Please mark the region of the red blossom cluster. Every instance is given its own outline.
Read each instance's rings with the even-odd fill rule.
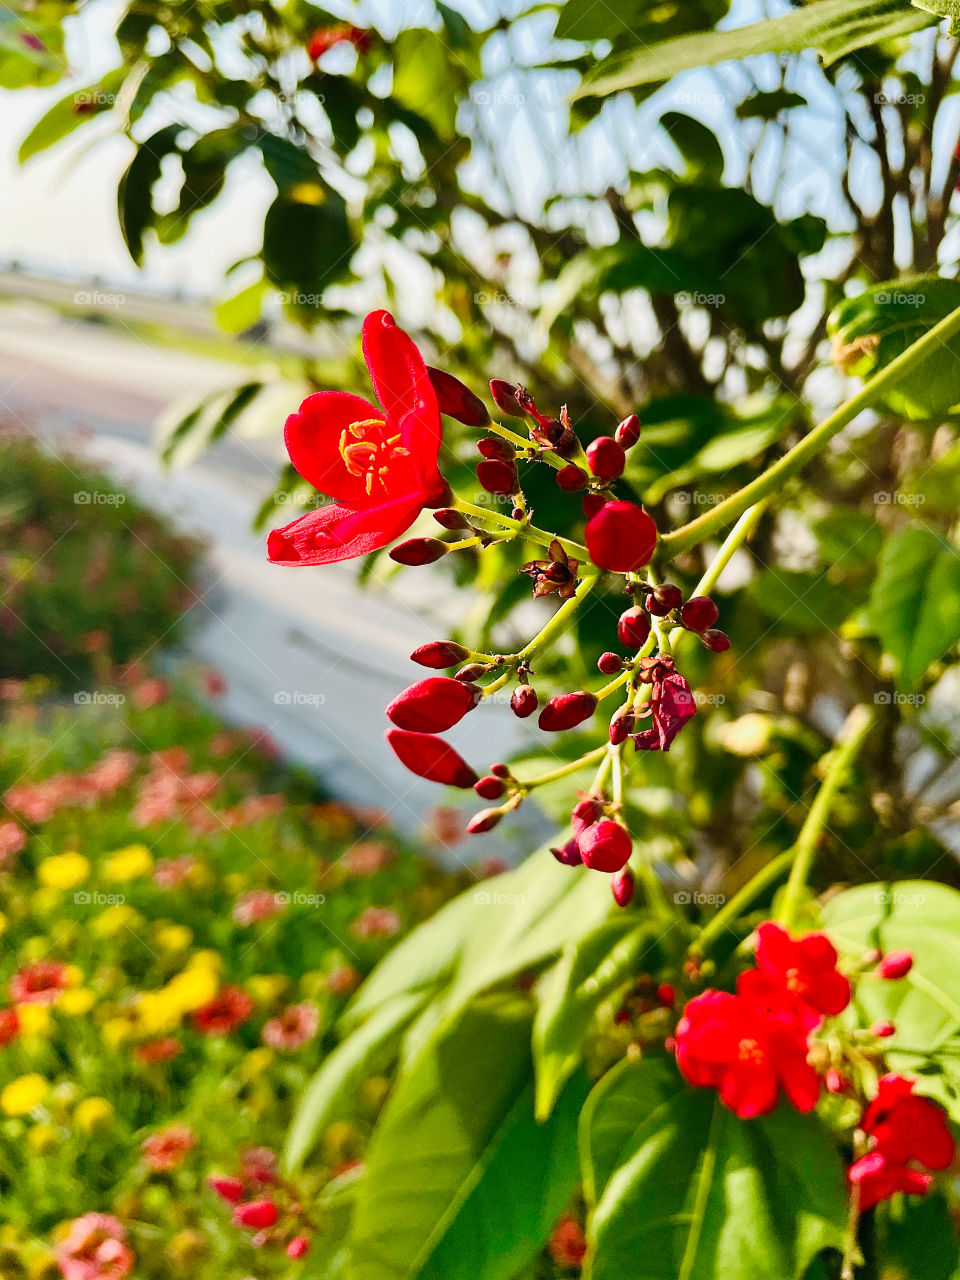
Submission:
[[[122,1280],[132,1272],[136,1257],[127,1242],[126,1231],[122,1223],[111,1215],[92,1212],[74,1220],[56,1252],[57,1263],[65,1280]]]
[[[225,986],[210,1001],[196,1010],[193,1015],[194,1026],[201,1033],[208,1036],[223,1036],[229,1034],[248,1020],[254,1012],[254,1002],[248,994],[237,986]]]
[[[3,802],[9,810],[31,824],[50,821],[63,807],[90,806],[122,789],[132,778],[137,762],[137,754],[129,750],[114,749],[108,752],[88,770],[60,773],[42,781],[20,783],[8,789],[3,797]]]
[[[933,1177],[924,1170],[943,1171],[952,1164],[956,1154],[955,1143],[942,1109],[929,1099],[915,1094],[915,1082],[892,1072],[881,1078],[876,1095],[867,1108],[859,1125],[871,1143],[871,1149],[854,1163],[849,1170],[849,1178],[856,1191],[860,1211],[864,1212],[898,1192],[925,1195],[932,1187]]]
[[[216,1174],[208,1177],[207,1183],[220,1199],[233,1208],[233,1225],[252,1232],[251,1243],[257,1248],[283,1249],[288,1258],[297,1259],[304,1257],[309,1251],[312,1226],[307,1219],[296,1188],[281,1179],[277,1170],[275,1153],[266,1147],[243,1152],[239,1169],[232,1175]]]
[[[153,1171],[160,1172],[169,1171],[181,1165],[186,1157],[196,1144],[196,1138],[192,1130],[185,1125],[173,1124],[156,1133],[149,1136],[142,1142],[141,1147],[147,1167]]]
[[[52,1005],[71,984],[71,974],[67,965],[56,961],[42,960],[21,967],[10,979],[9,990],[11,1001],[16,1004]]]

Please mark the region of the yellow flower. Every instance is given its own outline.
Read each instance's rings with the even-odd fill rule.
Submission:
[[[233,872],[228,874],[224,877],[223,884],[226,891],[230,894],[237,894],[244,890],[248,884],[248,875],[238,872]]]
[[[92,1008],[95,1002],[94,992],[87,988],[78,988],[64,992],[57,1001],[57,1009],[63,1013],[71,1016],[85,1014]]]
[[[89,1097],[80,1102],[75,1109],[73,1119],[77,1127],[86,1133],[90,1133],[108,1126],[114,1118],[114,1111],[112,1105],[107,1099],[100,1097]]]
[[[223,960],[219,953],[210,949],[196,951],[189,959],[188,968],[205,968],[213,972],[219,973],[223,966]]]
[[[24,1036],[45,1036],[50,1034],[53,1028],[51,1013],[49,1007],[41,1005],[29,1004],[19,1004],[16,1009],[18,1019],[21,1032]]]
[[[46,1153],[56,1145],[59,1137],[58,1130],[54,1126],[46,1124],[36,1124],[31,1127],[26,1135],[29,1146],[36,1152],[40,1154]]]
[[[31,907],[36,917],[47,916],[60,909],[62,898],[61,891],[50,887],[41,887],[34,890],[31,896]]]
[[[86,880],[90,872],[90,864],[87,858],[75,851],[69,851],[44,859],[37,868],[37,875],[41,884],[51,889],[68,890],[77,887]]]
[[[284,975],[253,975],[246,985],[250,993],[258,1004],[266,1006],[272,1005],[281,1000],[290,987],[290,980]]]
[[[197,862],[187,871],[186,884],[195,889],[200,890],[212,887],[216,882],[216,877],[212,870],[205,863]]]
[[[112,1048],[117,1048],[134,1033],[134,1028],[129,1019],[122,1017],[116,1017],[105,1020],[101,1028],[101,1034],[105,1043]]]
[[[108,880],[121,883],[150,874],[153,868],[153,859],[147,846],[140,844],[133,844],[117,851],[106,861],[103,872]]]
[[[164,951],[173,952],[183,951],[189,948],[193,940],[193,933],[191,929],[184,925],[171,922],[158,922],[154,930],[154,939],[157,945]]]
[[[272,1050],[266,1047],[259,1047],[246,1054],[240,1066],[240,1073],[245,1081],[250,1081],[261,1075],[270,1068],[274,1060],[275,1056]]]
[[[112,938],[127,930],[134,932],[143,925],[143,917],[132,906],[122,903],[108,907],[93,920],[90,927],[93,933],[99,938]]]
[[[2,912],[0,912],[0,936],[2,936],[6,931],[8,923],[6,915]]]
[[[191,964],[181,973],[177,975],[169,982],[164,990],[165,995],[181,1013],[192,1012],[209,1002],[216,994],[219,984],[217,974],[208,966]]]
[[[0,1108],[7,1116],[22,1116],[28,1114],[41,1104],[48,1090],[48,1083],[40,1074],[32,1073],[20,1077],[6,1085],[0,1094]]]

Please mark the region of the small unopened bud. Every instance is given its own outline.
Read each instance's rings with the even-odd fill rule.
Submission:
[[[462,788],[471,788],[477,779],[477,774],[449,744],[433,734],[407,731],[397,728],[386,731],[386,740],[403,765],[416,775],[430,781]]]
[[[286,1253],[289,1258],[294,1259],[298,1259],[303,1257],[308,1253],[310,1245],[308,1238],[302,1235],[293,1238],[287,1246]]]
[[[572,728],[588,719],[596,711],[597,699],[593,693],[581,690],[555,696],[541,710],[538,723],[540,729],[549,732],[561,732]]]
[[[616,479],[623,473],[626,459],[622,446],[609,436],[601,436],[592,441],[586,448],[586,459],[591,472],[602,481],[610,481]]]
[[[634,413],[625,418],[618,426],[615,433],[615,441],[624,449],[629,449],[639,441],[641,432],[641,422],[639,417]]]
[[[709,596],[695,596],[686,601],[680,609],[680,617],[682,625],[689,630],[696,632],[702,632],[712,627],[717,620],[719,612],[715,603]]]
[[[561,457],[569,458],[578,452],[580,445],[576,434],[569,425],[563,425],[558,438],[553,446],[555,452]]]
[[[577,839],[572,839],[562,846],[558,847],[551,847],[550,852],[558,862],[566,866],[577,866],[582,865],[582,860]]]
[[[824,1083],[828,1091],[835,1094],[839,1094],[844,1092],[850,1087],[847,1079],[836,1067],[831,1067],[824,1073]]]
[[[515,461],[516,451],[513,445],[508,441],[496,436],[487,436],[477,441],[477,449],[485,459],[511,462]]]
[[[872,1025],[869,1029],[870,1034],[878,1038],[888,1038],[894,1035],[896,1031],[894,1024],[888,1021],[878,1021]]]
[[[721,630],[711,629],[704,632],[701,636],[701,641],[710,651],[718,653],[725,652],[730,649],[730,641],[728,636]]]
[[[609,873],[618,872],[624,868],[629,860],[632,849],[632,841],[630,836],[620,824],[610,819],[602,819],[582,832],[579,837],[579,846],[584,865],[591,869]]]
[[[516,395],[516,387],[504,380],[495,378],[490,381],[489,386],[492,399],[501,412],[513,417],[524,417],[524,411],[519,402]]]
[[[521,507],[513,507],[511,511],[511,519],[518,521],[522,521],[526,516],[525,510]]]
[[[427,366],[427,373],[436,395],[439,409],[442,414],[452,417],[465,425],[475,427],[485,426],[490,420],[490,415],[482,401],[467,386],[454,376],[441,370]]]
[[[906,976],[913,966],[913,954],[908,950],[893,950],[885,954],[879,963],[875,971],[877,977],[889,980],[899,980]]]
[[[556,481],[559,487],[566,492],[577,492],[586,488],[589,482],[589,478],[586,472],[574,464],[569,464],[557,472]]]
[[[429,677],[410,686],[399,694],[386,708],[387,717],[400,728],[416,732],[437,733],[452,727],[477,705],[481,691],[477,686],[446,677]]]
[[[220,1198],[229,1203],[236,1204],[242,1199],[245,1188],[244,1182],[240,1179],[235,1177],[217,1175],[213,1175],[207,1178],[208,1185]]]
[[[625,907],[629,905],[633,898],[635,890],[635,878],[633,873],[627,866],[614,875],[611,881],[611,889],[615,900],[618,906]]]
[[[452,531],[458,531],[469,528],[469,523],[463,515],[454,508],[445,507],[433,512],[433,519],[445,529]]]
[[[511,462],[494,459],[481,462],[477,467],[477,478],[482,487],[488,492],[498,495],[509,495],[518,491],[519,483],[516,466]]]
[[[499,799],[505,792],[505,783],[502,779],[491,774],[481,778],[475,783],[473,788],[477,795],[484,799],[491,800]]]
[[[480,834],[492,830],[500,821],[503,816],[502,809],[490,808],[481,811],[474,815],[467,824],[466,829],[469,834]]]
[[[656,993],[657,1003],[664,1008],[673,1008],[676,1003],[676,991],[672,984],[666,983],[662,983],[657,986]]]
[[[579,801],[574,807],[571,814],[571,824],[576,835],[578,835],[587,827],[598,821],[603,811],[603,805],[599,800],[589,797]]]
[[[419,566],[434,562],[447,553],[447,545],[439,540],[426,537],[416,537],[399,544],[390,550],[389,555],[395,562],[409,566]]]
[[[607,499],[600,494],[592,493],[587,493],[582,500],[582,505],[585,516],[588,520],[599,511],[603,506]]]
[[[490,773],[498,778],[506,779],[511,777],[511,770],[507,764],[500,762],[490,765]]]
[[[597,567],[616,572],[632,572],[648,563],[653,555],[657,540],[657,528],[651,517],[635,504],[619,501],[608,502],[586,523],[585,536],[591,559]]]
[[[412,660],[420,665],[433,669],[445,669],[452,666],[468,657],[470,651],[463,646],[453,641],[436,641],[425,644],[416,649],[410,656]]]
[[[610,721],[608,732],[609,741],[613,745],[618,745],[625,741],[634,728],[634,717],[632,712],[621,708]]]
[[[489,667],[479,663],[474,663],[463,667],[460,671],[456,672],[454,678],[458,681],[470,684],[488,672]]]
[[[682,604],[683,597],[681,589],[675,584],[668,582],[659,585],[654,589],[653,596],[660,605],[667,611],[678,608]]]
[[[650,634],[651,628],[650,620],[646,612],[638,606],[634,606],[622,613],[618,621],[617,629],[620,642],[626,647],[632,649],[639,649],[645,644]]]
[[[528,685],[521,685],[514,692],[510,701],[511,709],[518,718],[527,718],[536,711],[538,704],[538,696],[534,688]]]
[[[618,673],[622,670],[622,660],[618,655],[612,652],[605,652],[599,658],[597,664],[598,669],[602,674],[611,675]]]
[[[237,1205],[234,1210],[234,1220],[239,1225],[254,1229],[268,1228],[276,1223],[278,1216],[277,1206],[271,1200],[260,1200]]]

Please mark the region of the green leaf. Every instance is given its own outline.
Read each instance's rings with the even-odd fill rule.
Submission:
[[[913,4],[918,8],[939,18],[949,18],[949,31],[956,36],[960,30],[960,0],[912,0]]]
[[[842,1246],[847,1216],[845,1169],[822,1121],[815,1115],[804,1116],[785,1105],[770,1115],[745,1122],[721,1105],[714,1090],[693,1090],[683,1082],[672,1061],[645,1059],[629,1062],[599,1082],[581,1117],[581,1152],[586,1162],[585,1185],[596,1201],[589,1225],[592,1264],[586,1274],[594,1280],[718,1280],[749,1276],[751,1280],[795,1280],[822,1249]]]
[[[283,1158],[284,1169],[289,1174],[295,1174],[323,1131],[340,1113],[367,1076],[384,1070],[395,1057],[401,1035],[426,998],[426,993],[401,995],[383,1005],[356,1031],[329,1054],[301,1097],[287,1136]]]
[[[892,981],[865,977],[858,985],[854,1015],[859,1025],[868,1026],[877,1021],[891,1021],[896,1028],[895,1035],[883,1043],[889,1068],[918,1076],[918,1091],[936,1097],[947,1106],[955,1122],[960,1119],[960,892],[929,880],[864,884],[841,893],[827,903],[822,912],[823,927],[840,951],[858,957],[871,948],[911,950],[915,964],[903,980]]]
[[[867,625],[880,639],[884,647],[896,660],[899,685],[907,691],[915,690],[931,664],[960,642],[960,556],[941,536],[924,527],[908,526],[895,533],[883,547],[867,613]]]
[[[850,584],[831,581],[827,573],[788,570],[771,567],[761,571],[750,583],[747,593],[752,605],[775,624],[779,633],[815,635],[828,631],[836,633],[855,607],[862,602],[862,596],[852,592]]]
[[[634,44],[647,44],[692,30],[700,30],[713,26],[729,10],[729,0],[659,0],[653,5],[650,0],[606,0],[601,4],[593,0],[566,0],[561,9],[556,28],[556,37],[584,40],[627,38]]]
[[[153,224],[155,216],[152,201],[152,189],[160,176],[162,161],[166,156],[177,152],[177,139],[183,130],[177,123],[164,127],[139,146],[136,154],[121,178],[118,188],[118,208],[121,231],[129,252],[135,263],[141,266],[144,250],[143,237],[147,228]]]
[[[960,1258],[952,1216],[944,1197],[934,1194],[925,1198],[901,1197],[889,1205],[879,1229],[882,1234],[882,1257],[892,1271],[917,1280],[956,1280]]]
[[[347,276],[356,245],[348,222],[345,203],[339,194],[315,181],[309,184],[294,184],[286,194],[282,194],[268,207],[264,223],[263,256],[268,280],[287,292],[286,304],[302,315],[316,313],[320,307],[322,290],[334,281]]]
[[[828,318],[828,332],[833,340],[836,363],[848,374],[865,378],[880,370],[960,304],[960,281],[927,276],[874,286],[838,305]],[[960,338],[954,337],[924,361],[918,369],[898,382],[880,402],[895,414],[914,419],[926,419],[960,409],[960,380],[956,374],[960,357]]]
[[[171,467],[186,465],[228,432],[262,389],[263,383],[256,381],[212,395],[192,408],[183,416],[179,416],[176,406],[170,413],[162,416],[157,425],[158,446],[162,462]]]
[[[62,19],[67,11],[62,3],[39,1],[33,5],[0,6],[0,87],[11,89],[55,84],[63,75],[66,69],[63,47]]]
[[[21,143],[18,153],[18,160],[22,164],[37,154],[62,140],[83,124],[99,115],[112,109],[118,92],[127,74],[127,68],[120,68],[105,74],[100,81],[73,92],[53,105],[36,123]]]
[[[435,1280],[509,1280],[537,1251],[576,1185],[576,1117],[585,1088],[574,1091],[545,1127],[533,1123],[529,1040],[531,1009],[528,1003],[515,997],[488,997],[467,1008],[428,1043],[399,1078],[366,1154],[367,1172],[358,1190],[348,1247],[350,1280],[403,1280],[412,1276]]]
[[[563,1087],[581,1061],[583,1044],[600,1004],[625,983],[633,979],[640,959],[656,945],[657,928],[649,920],[627,913],[605,923],[581,940],[567,945],[559,961],[542,978],[537,988],[537,1009],[532,1039],[536,1079],[536,1117],[541,1120],[549,1115]]]
[[[394,61],[393,98],[404,107],[428,121],[441,139],[452,140],[455,134],[457,105],[454,82],[451,76],[451,59],[448,49],[438,34],[428,29],[417,28],[401,31],[392,47]]]
[[[604,60],[586,76],[575,97],[604,96],[637,86],[662,82],[683,71],[766,53],[800,53],[812,48],[818,50],[827,66],[859,48],[884,39],[909,34],[931,24],[931,18],[905,6],[904,0],[819,0],[777,18],[730,30],[708,32],[642,46]]]
[[[661,118],[660,122],[684,159],[689,176],[701,179],[706,183],[719,185],[722,179],[725,161],[722,148],[714,132],[692,116],[676,111],[668,111]]]
[[[735,112],[739,119],[751,119],[774,120],[783,111],[808,105],[807,99],[801,94],[784,89],[768,91],[757,91],[738,105]]]
[[[266,281],[259,279],[218,304],[215,310],[215,315],[218,325],[227,332],[239,333],[254,326],[260,318],[264,298],[267,288]]]
[[[906,492],[915,494],[921,503],[937,512],[954,513],[957,506],[957,496],[960,492],[960,443],[955,443],[930,466],[924,469],[916,479],[903,485],[902,489]]]

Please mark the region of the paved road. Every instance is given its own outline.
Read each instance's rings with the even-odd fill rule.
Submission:
[[[48,438],[70,438],[84,432],[88,451],[153,505],[174,515],[209,541],[209,570],[190,643],[192,654],[216,666],[227,678],[226,716],[239,723],[264,725],[292,758],[316,769],[335,795],[388,810],[395,825],[412,832],[422,828],[425,813],[449,795],[412,777],[398,765],[381,738],[384,703],[421,671],[407,660],[412,648],[447,631],[442,615],[452,604],[437,592],[425,602],[433,621],[423,617],[424,574],[399,574],[387,588],[362,589],[350,564],[305,571],[269,566],[264,559],[264,534],[250,532],[251,514],[270,488],[283,454],[279,439],[223,442],[187,468],[168,474],[159,464],[151,448],[152,423],[172,393],[198,395],[239,380],[228,364],[145,345],[139,338],[16,304],[0,307],[0,411]],[[483,707],[449,735],[478,767],[517,748],[525,730],[501,707]],[[497,833],[445,851],[450,860],[495,852],[511,858],[531,847],[521,824],[502,837]],[[532,810],[525,820],[540,828]]]

